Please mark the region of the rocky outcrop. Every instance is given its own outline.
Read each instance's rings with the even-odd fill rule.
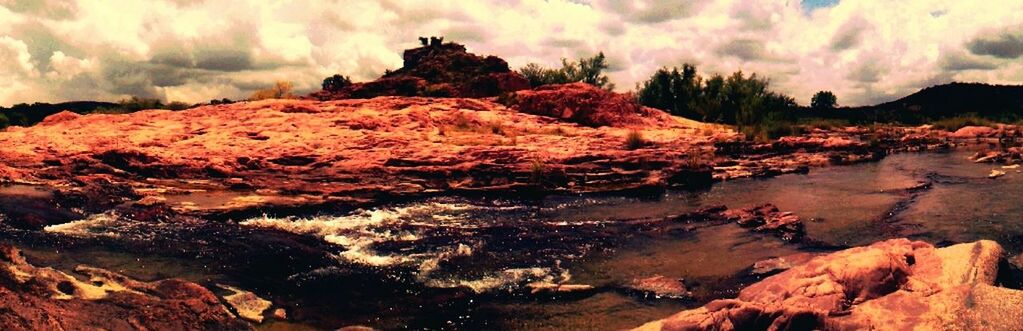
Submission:
[[[659,189],[672,186],[709,185],[710,167],[692,160],[709,151],[714,136],[702,134],[708,130],[724,136],[731,132],[660,113],[643,115],[653,125],[637,128],[606,126],[595,128],[516,111],[486,100],[450,98],[382,97],[365,100],[316,101],[306,100],[272,100],[200,107],[182,111],[151,110],[122,115],[88,115],[27,128],[12,128],[0,133],[0,182],[38,184],[58,189],[54,203],[67,207],[102,210],[130,201],[165,202],[177,211],[190,214],[217,214],[259,207],[348,206],[372,203],[386,198],[420,196],[436,193],[477,193],[596,192]],[[637,149],[628,149],[626,140],[631,131],[640,132],[647,144]]]
[[[521,112],[552,117],[589,126],[643,126],[660,123],[648,123],[661,118],[653,115],[661,111],[639,105],[633,97],[604,90],[585,83],[572,83],[559,85],[544,85],[531,90],[518,91],[507,102],[512,108]]]
[[[322,91],[311,94],[312,99],[329,100],[356,98],[371,98],[379,96],[421,96],[444,97],[466,97],[475,98],[496,96],[500,94],[529,88],[529,83],[523,76],[511,70],[504,60],[494,56],[481,57],[467,52],[465,46],[453,43],[442,43],[438,41],[417,48],[406,50],[403,55],[403,66],[395,71],[390,71],[377,80],[363,83],[355,83],[335,91]]]
[[[86,277],[84,281],[63,272],[48,268],[39,268],[28,264],[15,247],[0,243],[0,312],[0,324],[7,330],[79,330],[86,329],[131,330],[147,329],[152,330],[250,330],[251,326],[230,314],[213,293],[201,286],[190,282],[174,279],[151,282],[141,282],[105,270],[79,266],[76,271]]]
[[[1014,329],[1019,327],[1019,317],[1023,312],[1023,291],[994,286],[1000,262],[1005,258],[1002,248],[996,242],[984,241],[956,245],[938,249],[927,243],[897,239],[846,250],[815,258],[806,263],[765,279],[742,290],[736,299],[715,300],[700,308],[684,311],[662,320],[647,323],[636,330],[792,330],[937,329],[967,330],[974,329]]]

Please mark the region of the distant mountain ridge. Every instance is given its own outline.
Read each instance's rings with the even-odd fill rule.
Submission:
[[[1023,117],[1023,86],[1015,85],[994,85],[979,83],[963,83],[955,82],[925,88],[917,92],[897,100],[876,105],[872,107],[882,111],[905,111],[919,113],[928,116],[946,117],[972,113],[982,116],[996,118],[1007,116]]]

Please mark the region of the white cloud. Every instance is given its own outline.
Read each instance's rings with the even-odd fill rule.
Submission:
[[[796,0],[703,0],[691,1],[533,0],[432,1],[398,0],[293,1],[232,0],[0,0],[0,105],[22,102],[80,99],[114,100],[133,94],[187,101],[244,97],[253,89],[279,79],[293,80],[302,91],[314,90],[322,77],[339,72],[359,80],[368,80],[401,65],[401,50],[417,45],[419,35],[441,35],[466,44],[472,52],[502,56],[515,68],[532,61],[555,66],[562,57],[573,58],[604,51],[612,62],[611,77],[621,89],[629,89],[660,67],[696,63],[702,75],[743,70],[771,78],[774,88],[806,103],[816,90],[835,90],[842,104],[853,105],[878,102],[928,85],[954,80],[1011,83],[1023,83],[1023,65],[1017,63],[1023,48],[1023,3],[1015,0],[969,1],[842,1],[833,6],[806,11]]]

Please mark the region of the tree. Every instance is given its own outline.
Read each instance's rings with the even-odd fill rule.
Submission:
[[[669,72],[668,68],[661,68],[652,75],[650,79],[638,87],[638,98],[640,103],[646,106],[665,110],[674,115],[697,119],[703,117],[695,111],[698,97],[700,93],[700,79],[696,72],[695,66],[685,63],[681,71],[677,68],[672,68]]]
[[[352,84],[351,80],[349,77],[338,74],[325,78],[322,83],[322,89],[326,91],[338,91]]]
[[[530,83],[532,87],[551,84],[563,84],[577,82],[582,82],[590,84],[600,88],[610,90],[614,88],[614,84],[610,83],[609,78],[603,73],[609,66],[606,61],[605,55],[601,52],[594,56],[587,58],[582,58],[577,61],[570,61],[567,59],[562,58],[562,67],[557,69],[548,68],[536,63],[530,63],[518,70]]]
[[[820,110],[823,109],[834,109],[837,105],[837,97],[830,91],[819,91],[812,97],[811,102],[811,108]]]
[[[292,93],[293,83],[288,81],[277,81],[274,85],[268,88],[255,91],[250,98],[250,100],[279,99],[289,99],[295,97]]]

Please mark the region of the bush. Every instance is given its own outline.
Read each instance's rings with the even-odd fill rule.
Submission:
[[[255,91],[250,98],[251,101],[269,99],[290,99],[295,97],[292,93],[293,83],[288,81],[277,81],[274,85],[268,88]]]
[[[647,141],[643,137],[641,132],[637,130],[631,130],[626,137],[626,149],[631,150],[635,150],[643,147],[647,145]]]

